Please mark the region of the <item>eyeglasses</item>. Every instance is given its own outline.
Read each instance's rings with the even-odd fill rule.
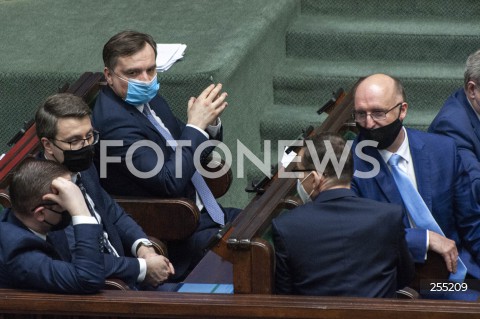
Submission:
[[[381,121],[386,119],[388,113],[394,109],[402,105],[405,102],[400,102],[388,110],[386,111],[375,111],[368,113],[364,111],[354,111],[353,113],[353,117],[356,122],[365,122],[367,118],[368,114],[375,121]]]
[[[53,139],[53,140],[58,141],[69,144],[70,150],[78,150],[84,147],[87,142],[89,146],[90,145],[94,145],[98,143],[99,139],[99,132],[95,130],[90,134],[87,137],[83,139],[78,139],[70,141],[66,141],[57,139]],[[54,143],[53,143],[55,146],[62,150],[64,150],[63,149],[59,147]]]

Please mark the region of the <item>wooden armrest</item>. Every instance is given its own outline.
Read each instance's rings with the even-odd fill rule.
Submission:
[[[233,179],[233,175],[230,167],[228,167],[228,170],[222,175],[218,177],[213,179],[208,177],[204,177],[205,180],[215,198],[219,198],[225,194],[226,194],[231,185]],[[223,159],[209,158],[208,164],[203,165],[204,169],[209,172],[219,172],[223,167],[227,168]]]
[[[0,189],[0,205],[1,205],[5,208],[10,208],[11,206],[10,198],[8,194],[8,191],[3,189]]]
[[[114,278],[110,278],[105,280],[104,290],[122,290],[126,291],[131,289],[122,281],[122,280]]]
[[[421,298],[419,293],[415,290],[409,287],[405,287],[396,291],[396,298],[399,299],[419,299]]]
[[[190,200],[185,198],[171,199],[147,198],[133,197],[125,197],[114,197],[120,206],[122,206],[143,229],[146,233],[164,241],[168,241],[181,240],[187,238],[194,233],[198,225],[200,213],[195,203]]]

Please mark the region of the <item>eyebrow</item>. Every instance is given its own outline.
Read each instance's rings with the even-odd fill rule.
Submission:
[[[122,73],[140,72],[142,72],[144,70],[149,70],[154,69],[156,68],[156,64],[157,63],[153,64],[145,69],[139,68],[128,68],[122,71]]]
[[[76,134],[78,135],[74,135],[63,139],[61,140],[68,141],[73,141],[81,139],[84,139],[84,137],[81,137],[83,136]],[[88,135],[92,134],[94,130],[93,127],[87,132],[86,136],[87,135]]]

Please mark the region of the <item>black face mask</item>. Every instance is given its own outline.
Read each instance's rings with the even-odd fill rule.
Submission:
[[[378,142],[377,149],[385,149],[392,145],[399,133],[402,127],[402,122],[397,118],[396,120],[389,124],[385,126],[374,129],[367,129],[356,123],[356,126],[358,129],[362,140],[372,140]]]
[[[65,229],[66,227],[70,225],[72,218],[68,211],[59,212],[51,209],[48,209],[53,212],[61,215],[61,219],[57,224],[53,224],[49,222],[45,219],[44,222],[50,226],[51,226],[50,231],[56,231]]]
[[[88,145],[78,150],[63,150],[64,158],[63,164],[72,172],[79,172],[88,169],[91,165],[93,161],[94,151],[94,145]]]

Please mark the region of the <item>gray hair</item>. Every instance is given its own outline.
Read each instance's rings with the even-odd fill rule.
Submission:
[[[467,86],[467,82],[472,81],[479,85],[480,85],[480,50],[477,50],[477,51],[471,54],[467,59],[465,67],[464,80],[464,87],[466,90]]]

